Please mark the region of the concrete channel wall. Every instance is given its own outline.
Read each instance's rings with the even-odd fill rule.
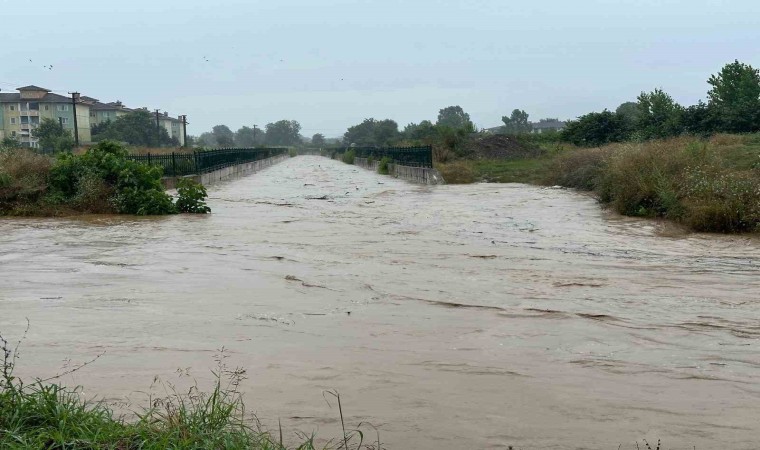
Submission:
[[[181,177],[163,177],[162,182],[166,190],[175,189],[177,181],[182,178],[189,178],[206,186],[219,182],[252,174],[259,171],[290,158],[289,154],[284,154],[261,160],[222,168],[211,172],[200,174]]]
[[[389,176],[420,184],[433,185],[445,184],[445,181],[437,169],[431,168],[405,166],[393,164],[388,164]],[[374,161],[370,164],[368,160],[364,158],[354,158],[354,165],[377,173],[379,166],[379,161]]]

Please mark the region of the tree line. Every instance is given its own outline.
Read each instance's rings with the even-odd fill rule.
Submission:
[[[215,125],[211,131],[203,133],[194,140],[194,144],[201,147],[246,147],[269,146],[301,146],[308,140],[300,134],[302,128],[299,122],[295,120],[280,120],[276,122],[269,123],[262,129],[243,126],[234,132],[226,125]],[[323,145],[325,141],[324,135],[317,133],[311,139],[313,145]]]
[[[760,73],[750,65],[737,61],[724,66],[719,73],[712,75],[707,81],[710,87],[707,96],[707,102],[699,101],[696,105],[686,106],[679,105],[668,93],[661,89],[641,93],[635,102],[622,103],[614,112],[606,110],[586,114],[568,123],[559,138],[580,146],[597,146],[615,142],[656,139],[687,134],[701,136],[707,136],[717,133],[748,133],[760,131]]]

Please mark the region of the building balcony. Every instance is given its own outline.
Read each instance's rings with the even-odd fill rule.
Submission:
[[[24,109],[20,110],[20,115],[22,116],[35,117],[39,117],[39,111],[37,110],[22,110]]]

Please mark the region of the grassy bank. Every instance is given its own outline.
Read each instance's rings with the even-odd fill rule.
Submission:
[[[151,397],[145,406],[135,411],[133,421],[118,415],[104,402],[86,399],[82,388],[70,389],[54,382],[60,375],[46,381],[38,380],[26,383],[14,376],[16,350],[0,335],[0,439],[0,450],[56,449],[87,450],[92,449],[135,450],[192,449],[269,450],[332,448],[375,450],[380,446],[379,434],[376,443],[363,442],[364,435],[357,430],[345,430],[340,438],[318,446],[313,435],[298,433],[300,443],[294,447],[286,447],[283,442],[283,430],[272,433],[263,430],[254,416],[246,411],[239,387],[245,376],[245,370],[228,368],[224,363],[226,356],[222,353],[216,358],[219,366],[214,370],[215,382],[210,392],[202,392],[197,385],[182,393],[169,384],[165,386],[166,395],[159,398]],[[326,397],[341,401],[337,393],[328,392]],[[341,423],[343,423],[342,410],[339,406]]]
[[[464,159],[437,166],[448,183],[494,182],[518,182],[548,185],[556,185],[594,192],[602,203],[625,215],[644,217],[662,217],[681,223],[697,231],[720,232],[760,232],[760,134],[728,135],[722,134],[708,139],[681,137],[664,140],[612,144],[596,148],[572,148],[555,151],[544,150],[539,156],[532,158],[502,159]]]

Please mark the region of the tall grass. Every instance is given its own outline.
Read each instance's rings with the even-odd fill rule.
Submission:
[[[752,136],[715,136],[709,141],[688,137],[640,143],[613,144],[600,148],[575,150],[556,157],[548,182],[554,184],[597,192],[600,200],[624,215],[650,217],[663,217],[680,222],[698,231],[731,232],[760,231],[760,165],[753,164],[752,157],[743,162],[737,160],[737,144],[743,152],[751,142]],[[760,150],[749,150],[760,161]]]

